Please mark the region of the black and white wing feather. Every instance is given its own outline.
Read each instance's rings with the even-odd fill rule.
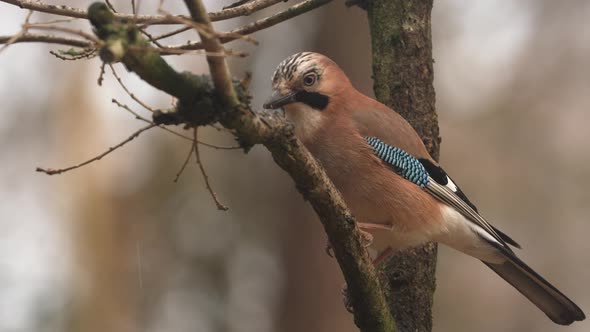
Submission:
[[[472,229],[483,239],[498,250],[501,255],[507,259],[503,262],[497,264],[486,262],[484,263],[519,291],[556,323],[566,325],[585,319],[585,314],[577,305],[517,257],[508,244],[521,248],[515,241],[489,224],[477,211],[476,207],[471,203],[460,189],[442,169],[429,160],[425,159],[417,159],[400,149],[389,145],[374,137],[364,137],[368,144],[373,147],[374,153],[382,160],[391,166],[396,173],[426,190],[435,197],[460,213],[472,224]]]
[[[488,223],[477,211],[475,206],[452,180],[441,167],[436,165],[427,159],[417,159],[401,149],[389,145],[375,137],[365,137],[366,142],[373,148],[375,154],[382,160],[390,165],[396,173],[426,190],[436,198],[455,209],[459,212],[475,225],[479,235],[489,241],[495,242],[511,251],[508,244],[520,248],[517,242]]]

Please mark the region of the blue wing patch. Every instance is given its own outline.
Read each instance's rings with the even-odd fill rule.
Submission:
[[[365,141],[372,147],[376,156],[386,163],[390,165],[397,174],[419,186],[428,189],[429,185],[439,184],[446,187],[452,191],[457,197],[468,205],[477,213],[477,208],[468,200],[466,196],[454,182],[450,178],[443,169],[426,159],[418,159],[409,154],[401,149],[387,144],[375,137],[364,137]],[[515,247],[520,248],[519,244],[504,233],[493,226],[489,225],[501,240]]]
[[[368,144],[373,148],[375,155],[392,167],[397,174],[423,188],[427,187],[429,180],[429,175],[427,171],[420,161],[406,152],[396,147],[391,146],[387,144],[375,137],[364,137]]]

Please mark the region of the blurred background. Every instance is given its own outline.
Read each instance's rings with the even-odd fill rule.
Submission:
[[[144,124],[110,102],[112,97],[151,117],[125,94],[108,70],[103,85],[98,87],[99,59],[64,62],[47,53],[60,46],[14,44],[0,54],[0,98],[2,102],[0,128],[0,331],[226,331],[230,332],[303,331],[357,331],[339,295],[343,282],[337,263],[325,254],[326,237],[310,206],[300,198],[288,176],[274,164],[268,152],[258,146],[246,155],[239,150],[216,150],[201,146],[201,158],[219,199],[230,208],[227,212],[217,211],[193,159],[177,183],[172,182],[190,148],[190,142],[155,128],[98,162],[61,175],[49,176],[34,171],[36,166],[59,168],[87,160],[121,141]],[[588,127],[590,100],[590,3],[583,0],[560,2],[547,0],[493,1],[435,1],[433,24],[436,93],[442,140],[441,162],[487,218],[523,245],[520,256],[589,312],[590,302],[589,217],[590,156]],[[270,91],[270,77],[276,65],[289,54],[305,50],[326,53],[343,67],[359,90],[372,96],[369,32],[365,13],[357,8],[346,9],[339,0],[325,7],[254,35],[261,44],[257,48],[237,40],[230,47],[250,52],[251,57],[230,59],[234,76],[253,71],[253,106],[258,109]],[[441,246],[435,300],[434,331],[589,331],[589,323],[579,323],[567,328],[557,326],[483,264]],[[155,90],[117,64],[118,73],[133,92],[154,108],[169,107],[172,98]],[[0,36],[18,32],[27,12],[0,2]],[[177,69],[203,73],[208,71],[203,56],[187,55],[167,58]],[[200,130],[201,140],[229,147],[234,144],[230,134],[209,128]],[[270,14],[282,7],[275,6],[249,17],[215,25],[222,31]],[[157,1],[142,1],[140,13],[155,13]],[[166,41],[173,45],[196,36],[192,31]],[[165,7],[172,13],[186,13],[183,5],[171,2]],[[85,8],[91,1],[47,1]],[[209,1],[208,8],[216,11],[233,1]],[[129,1],[112,1],[120,11],[130,12]],[[53,18],[49,15],[33,14],[32,23]],[[89,30],[88,22],[76,21],[68,25]]]

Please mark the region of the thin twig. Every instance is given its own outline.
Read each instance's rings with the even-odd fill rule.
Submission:
[[[188,153],[180,169],[177,173],[173,182],[177,183],[180,177],[184,171],[186,167],[189,162],[195,148],[196,142],[193,138],[193,141]]]
[[[97,82],[99,86],[102,86],[103,78],[104,80],[105,68],[106,62],[104,62],[101,64],[99,76],[97,80]]]
[[[54,175],[59,174],[75,169],[82,167],[95,161],[97,161],[131,141],[137,137],[142,133],[156,126],[155,124],[151,124],[142,128],[135,132],[130,136],[126,139],[118,144],[110,148],[106,151],[97,156],[79,164],[70,167],[59,169],[52,169],[50,168],[46,169],[38,167],[35,171],[44,173],[48,175]]]
[[[141,1],[137,0],[137,3],[135,0],[131,0],[131,5],[133,16],[133,22],[137,22],[137,15],[139,15],[139,11],[141,6]]]
[[[110,0],[105,0],[105,2],[106,4],[113,13],[117,13],[117,11],[111,3]]]
[[[6,42],[0,49],[0,54],[12,44],[14,43],[23,36],[27,34],[29,21],[34,11],[30,10],[27,15],[25,21],[22,26],[21,30],[16,34],[9,38]]]
[[[174,15],[165,11],[162,11],[161,14],[163,14],[170,18],[170,19],[175,21],[179,24],[181,24],[192,27],[194,29],[200,34],[202,34],[209,38],[213,38],[214,30],[205,24],[191,20],[190,18],[182,17]]]
[[[159,12],[163,10],[164,0],[159,0],[158,9],[157,7],[157,12]]]
[[[234,150],[243,149],[239,146],[223,146],[215,145],[208,143],[203,142],[201,141],[197,141],[198,144],[214,149],[221,150]]]
[[[99,40],[95,36],[80,30],[70,28],[54,25],[29,24],[25,24],[26,28],[31,29],[49,30],[54,31],[58,31],[72,34],[80,36],[88,40],[98,44]]]
[[[154,37],[153,40],[159,40],[163,39],[188,31],[192,29],[193,28],[189,26],[185,26],[178,29],[165,33],[162,34]]]
[[[85,49],[80,52],[76,52],[74,55],[73,53],[69,51],[65,51],[65,52],[60,50],[56,52],[52,50],[48,52],[61,60],[67,61],[71,61],[83,59],[89,59],[93,58],[97,56],[97,49],[93,48],[89,49]]]
[[[120,102],[113,98],[111,101],[119,107],[127,111],[135,117],[135,118],[144,122],[156,125],[153,121],[146,118],[134,111],[128,106],[124,104],[120,103]],[[209,143],[198,141],[197,143],[206,147],[219,150],[234,150],[243,149],[239,146],[222,146],[216,145]],[[194,139],[188,136],[187,136],[165,127],[162,125],[157,125],[159,128],[164,130],[174,135],[187,140],[191,141]]]
[[[34,22],[30,24],[34,25],[47,25],[63,23],[69,23],[74,21],[78,19],[76,18],[67,18],[65,19],[57,19],[46,21],[38,22]]]
[[[236,93],[234,89],[229,69],[223,57],[217,57],[207,56],[207,60],[216,92],[221,98],[226,107],[235,108],[239,103]],[[210,19],[204,6],[201,0],[185,0],[185,3],[188,8],[193,20],[201,26],[205,26],[208,31],[214,32]],[[213,32],[213,36],[202,33],[202,29],[196,29],[202,41],[204,48],[207,52],[218,53],[223,53],[224,49],[218,37]]]
[[[164,48],[167,47],[158,42],[158,40],[153,37],[150,33],[146,31],[146,28],[139,28],[139,31],[143,34],[152,42],[157,46],[161,48]]]
[[[50,35],[34,34],[27,33],[22,35],[11,42],[11,39],[14,39],[16,35],[14,36],[0,36],[0,44],[16,43],[31,42],[37,42],[54,44],[58,44],[76,47],[85,48],[91,48],[96,44],[83,40],[75,39],[59,36]]]
[[[112,99],[112,103],[116,104],[118,107],[122,108],[127,111],[138,119],[148,123],[155,124],[150,120],[142,116],[138,113],[134,111],[128,106],[126,104],[120,103],[117,99],[113,98]],[[174,133],[188,140],[192,140],[193,139],[189,137],[175,132]],[[160,128],[164,129],[168,128],[162,127]]]
[[[123,82],[122,80],[117,73],[113,65],[109,63],[109,66],[113,75],[116,79],[119,84],[130,97],[139,104],[147,110],[153,113],[157,111],[142,101],[131,92],[126,86]]]
[[[243,5],[253,0],[239,0],[231,4],[224,7],[222,8],[225,9],[232,8]]]
[[[87,19],[88,15],[87,11],[82,9],[63,5],[57,6],[28,0],[0,0],[2,2],[14,5],[24,9],[29,9],[34,11],[48,13],[62,16]],[[208,13],[212,21],[219,21],[226,20],[242,16],[247,16],[255,12],[275,4],[284,0],[256,0],[240,6],[216,12]],[[139,15],[115,13],[115,17],[120,19],[135,20],[135,23],[155,25],[163,25],[177,24],[177,21],[173,20],[169,17],[165,15]]]
[[[201,49],[194,49],[196,50],[187,49],[171,48],[166,47],[162,48],[157,48],[158,52],[162,55],[180,55],[191,54],[204,55],[214,57],[227,57],[234,56],[242,58],[247,57],[249,53],[242,51],[235,51],[231,49],[226,49],[221,53],[207,52]]]
[[[0,36],[0,44],[6,44],[10,42],[12,44],[27,42],[35,42],[57,44],[82,48],[98,48],[97,44],[82,40],[58,36],[33,34],[28,33],[21,36]],[[221,57],[233,56],[244,57],[248,55],[248,52],[236,51],[227,48],[223,53],[208,53],[202,50],[202,47],[193,49],[184,49],[179,46],[165,47],[156,48],[162,56],[175,55],[194,54],[203,55],[207,55]]]
[[[218,199],[216,193],[212,189],[209,180],[208,176],[203,166],[201,161],[198,146],[198,144],[194,144],[194,150],[196,158],[197,163],[203,176],[207,189],[212,197],[216,205],[218,210],[227,211],[229,208],[221,203]],[[195,127],[193,133],[194,142],[198,142],[197,127]]]
[[[270,27],[315,9],[332,1],[333,0],[305,0],[287,9],[262,19],[256,21],[238,28],[234,29],[227,33],[219,33],[219,39],[221,43],[225,43],[239,39],[234,36],[245,36]],[[190,49],[194,50],[199,49],[203,49],[204,47],[202,42],[194,42],[180,45],[170,46],[167,48],[178,49]]]
[[[174,16],[168,13],[162,12],[167,15],[172,18],[170,19],[176,20],[179,24],[183,24],[196,30],[199,34],[208,39],[219,38],[233,38],[231,40],[242,39],[255,45],[258,45],[258,43],[253,37],[247,36],[234,32],[220,33],[215,31],[211,25],[201,22],[196,22],[192,20],[182,17]]]

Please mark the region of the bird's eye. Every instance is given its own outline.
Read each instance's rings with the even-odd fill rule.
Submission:
[[[317,75],[316,74],[312,72],[313,73],[306,74],[303,79],[303,82],[305,86],[311,86],[315,84],[317,79]]]

